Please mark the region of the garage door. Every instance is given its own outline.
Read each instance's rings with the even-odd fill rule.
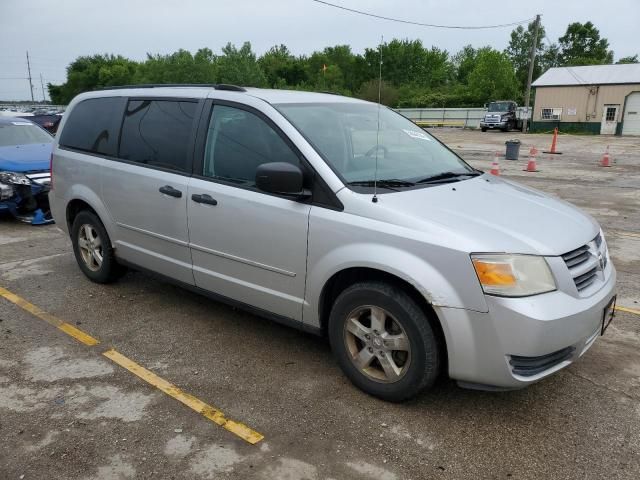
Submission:
[[[630,94],[626,101],[622,134],[625,135],[640,135],[640,92],[635,92]]]

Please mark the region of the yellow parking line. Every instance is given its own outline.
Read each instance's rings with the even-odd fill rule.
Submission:
[[[629,313],[637,315],[640,315],[640,310],[632,309],[627,307],[617,306],[615,308],[616,311],[620,311]]]
[[[103,352],[103,355],[135,375],[204,416],[208,419],[251,444],[255,444],[261,441],[264,436],[241,423],[226,418],[223,412],[191,395],[184,392],[176,386],[156,375],[113,349]],[[0,286],[0,296],[11,302],[35,316],[43,320],[86,345],[93,346],[100,343],[97,339],[69,324],[46,312],[17,295]]]
[[[209,419],[210,420],[251,444],[255,444],[262,440],[264,436],[241,423],[226,418],[224,414],[216,408],[183,391],[176,386],[165,380],[126,357],[115,350],[111,349],[103,353],[103,355],[140,378]]]
[[[52,315],[44,311],[17,295],[1,287],[0,288],[0,295],[9,301],[35,316],[43,320],[84,344],[89,346],[93,346],[99,343],[97,339],[68,323],[63,321]]]

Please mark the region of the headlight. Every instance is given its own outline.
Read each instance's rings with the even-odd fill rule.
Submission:
[[[528,255],[494,254],[473,254],[471,258],[479,280],[485,293],[493,295],[512,297],[528,296],[553,291],[556,287],[552,274],[544,257]]]
[[[4,201],[9,199],[13,197],[15,194],[15,190],[13,186],[12,185],[8,185],[0,182],[0,201]]]
[[[21,173],[9,172],[0,172],[0,182],[11,185],[30,185],[31,183],[30,179]]]

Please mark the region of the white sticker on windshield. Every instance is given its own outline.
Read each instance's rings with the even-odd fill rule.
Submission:
[[[33,125],[29,122],[20,122],[12,121],[14,122],[10,122],[14,125],[27,125],[25,126]]]
[[[420,131],[406,130],[407,129],[403,130],[406,134],[413,138],[421,139],[429,141],[433,141],[432,140],[426,133]]]

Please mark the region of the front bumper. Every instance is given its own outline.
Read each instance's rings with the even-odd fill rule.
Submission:
[[[33,183],[29,186],[25,186],[25,190],[19,191],[12,197],[0,202],[0,214],[7,213],[21,221],[27,223],[34,225],[45,225],[54,223],[50,213],[48,196],[49,186]]]
[[[507,126],[507,122],[503,122],[503,121],[496,123],[488,123],[481,121],[480,123],[480,127],[490,129],[497,128],[501,129],[506,127]]]
[[[509,298],[486,296],[489,311],[485,313],[462,309],[448,308],[436,309],[444,329],[447,344],[450,376],[464,386],[485,389],[517,389],[538,381],[569,365],[583,355],[599,336],[604,310],[615,294],[616,272],[611,263],[607,270],[607,278],[600,289],[588,298],[578,298],[559,290],[545,294],[522,298]],[[513,365],[512,357],[539,357],[564,352],[556,363],[534,375],[522,376]]]

